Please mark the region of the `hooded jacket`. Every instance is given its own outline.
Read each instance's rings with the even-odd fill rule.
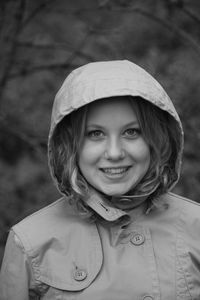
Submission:
[[[128,213],[112,206],[99,194],[95,192],[87,200],[87,204],[98,214],[107,221],[106,225],[97,222],[92,223],[80,218],[64,196],[55,202],[23,220],[11,229],[6,246],[0,277],[0,299],[5,300],[52,299],[81,300],[186,300],[200,300],[200,207],[197,203],[169,192],[159,197],[158,202],[163,204],[153,209],[147,209],[144,204]],[[157,81],[140,67],[128,61],[112,61],[106,62],[91,63],[75,70],[67,77],[56,96],[53,107],[49,140],[49,157],[51,157],[51,143],[55,128],[62,119],[76,109],[98,99],[116,96],[139,96],[169,113],[176,122],[175,128],[178,138],[178,153],[174,167],[179,178],[183,143],[183,131],[178,115],[169,97]],[[53,179],[57,183],[50,160],[50,168]],[[109,225],[121,218],[124,222]],[[173,181],[171,188],[177,183]]]

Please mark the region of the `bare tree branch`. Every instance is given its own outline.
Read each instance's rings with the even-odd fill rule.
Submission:
[[[15,57],[17,48],[16,40],[14,38],[11,42],[10,48],[8,50],[4,64],[2,72],[2,77],[0,80],[0,99],[2,99],[2,95],[10,72],[15,61]],[[12,36],[17,38],[21,27],[21,24],[22,22],[25,9],[25,0],[20,0],[20,1],[16,9],[13,22],[13,31]]]
[[[200,18],[194,11],[190,10],[187,8],[183,6],[181,9],[183,12],[195,21],[200,24]]]
[[[40,160],[44,161],[45,158],[46,160],[46,152],[43,148],[42,145],[46,145],[46,143],[45,139],[41,140],[38,139],[38,137],[32,138],[27,134],[29,133],[25,133],[23,129],[23,131],[18,129],[13,126],[10,126],[10,123],[6,121],[5,116],[4,117],[1,113],[0,118],[0,123],[5,127],[8,132],[17,138],[22,141],[28,146],[32,149],[32,150],[37,156]]]
[[[89,37],[89,34],[86,34],[84,38],[82,40],[77,47],[77,49],[73,51],[73,52],[68,58],[65,62],[61,63],[47,64],[36,66],[34,66],[28,69],[26,67],[20,70],[21,71],[13,72],[13,73],[9,75],[9,80],[17,77],[24,76],[35,73],[39,71],[49,71],[57,69],[73,69],[79,67],[79,65],[75,64],[73,64],[73,61],[78,54],[80,54],[80,50],[78,49],[82,49],[84,45]],[[86,57],[88,56],[82,53],[81,54],[81,55],[88,59],[88,57],[90,62],[91,60],[92,62],[93,58],[92,56]]]
[[[187,41],[196,52],[200,57],[200,46],[198,42],[191,37],[191,35],[187,34],[185,31],[178,27],[174,24],[171,24],[171,23],[156,16],[146,11],[139,9],[140,10],[136,11],[138,13],[145,16],[154,21],[164,26],[164,27],[178,35],[179,37],[183,38],[183,40]]]
[[[45,71],[58,69],[62,68],[65,69],[77,67],[77,65],[72,63],[76,56],[78,55],[83,57],[92,62],[93,58],[91,55],[84,54],[80,51],[84,46],[92,34],[97,34],[102,31],[98,29],[98,23],[95,28],[91,28],[85,35],[79,44],[69,57],[68,57],[66,61],[62,63],[40,65],[38,66],[33,66],[29,68],[24,67],[24,68],[9,75],[9,80],[15,78],[19,76],[23,76],[34,73],[40,71]],[[117,11],[129,13],[137,13],[142,15],[160,24],[164,27],[173,32],[183,39],[183,40],[188,42],[195,51],[200,55],[200,46],[197,41],[193,39],[190,35],[180,28],[173,24],[157,16],[156,16],[149,12],[138,7],[121,8],[112,7],[111,9]],[[25,43],[17,42],[17,46],[38,47],[41,49],[46,49],[46,47],[52,47],[52,49],[62,49],[66,48],[66,44],[50,45],[40,45],[29,42]],[[45,6],[52,1],[50,0],[44,3]]]
[[[81,55],[80,54],[88,59],[89,57],[89,61],[93,61],[93,57],[91,56],[88,57],[84,54],[80,52],[80,49],[83,49],[85,44],[86,44],[91,35],[93,35],[94,34],[96,29],[92,27],[90,27],[88,31],[84,36],[76,48],[72,53],[67,59],[65,62],[61,63],[44,65],[34,66],[31,68],[30,69],[24,68],[17,72],[10,74],[9,79],[12,79],[20,76],[24,76],[30,74],[32,74],[39,71],[45,71],[63,68],[64,69],[68,69],[68,68],[72,69],[77,67],[80,65],[74,64],[73,65],[73,60],[75,59],[77,55]],[[101,23],[101,19],[99,22],[95,27],[99,27],[97,26]]]
[[[36,49],[41,50],[54,50],[71,51],[76,51],[77,55],[82,56],[80,57],[86,58],[89,62],[89,60],[93,60],[93,56],[92,55],[81,52],[79,49],[75,49],[68,44],[66,43],[62,43],[46,44],[42,44],[31,42],[25,42],[17,41],[18,48],[19,47],[23,47]]]
[[[21,30],[23,30],[32,20],[35,16],[48,6],[48,4],[51,4],[49,3],[56,1],[54,0],[46,0],[46,2],[42,3],[32,11],[28,17],[24,20],[20,29]]]
[[[0,4],[0,28],[2,28],[5,16],[6,6],[6,2],[4,1],[3,0]]]
[[[153,21],[160,24],[164,27],[168,29],[169,31],[173,32],[183,39],[183,40],[188,42],[190,46],[194,49],[199,56],[200,56],[200,46],[198,42],[191,37],[191,35],[187,34],[185,31],[178,27],[174,24],[172,24],[169,22],[149,12],[138,7],[120,8],[113,8],[112,6],[112,10],[117,11],[129,13],[137,13],[152,20]]]
[[[70,64],[75,59],[79,52],[79,49],[83,49],[85,45],[90,37],[91,34],[93,34],[93,29],[90,29],[85,35],[82,39],[81,41],[76,48],[76,50],[72,52],[72,53],[68,58],[66,62],[68,64]]]
[[[12,79],[23,76],[29,75],[37,72],[44,71],[50,71],[58,69],[72,69],[77,67],[80,65],[69,63],[71,62],[62,62],[64,63],[46,64],[37,66],[33,66],[33,67],[27,69],[26,67],[21,69],[20,71],[13,72],[13,73],[9,75],[9,80]]]

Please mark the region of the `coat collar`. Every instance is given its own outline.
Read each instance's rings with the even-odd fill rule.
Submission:
[[[120,223],[124,225],[127,225],[132,222],[137,215],[142,213],[144,214],[149,212],[149,208],[147,208],[147,204],[145,202],[147,195],[135,197],[136,196],[122,196],[121,198],[117,197],[112,197],[111,201],[108,201],[103,195],[98,192],[94,190],[90,191],[90,195],[86,200],[87,205],[91,208],[101,217],[106,221],[110,222],[121,221]],[[114,201],[119,202],[120,198],[122,201],[122,199],[126,201],[127,199],[132,200],[130,199],[134,198],[135,206],[130,210],[123,210],[118,208],[113,205],[116,202]]]

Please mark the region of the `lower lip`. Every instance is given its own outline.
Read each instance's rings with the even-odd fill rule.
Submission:
[[[114,173],[104,172],[102,169],[101,171],[105,177],[109,178],[110,179],[118,179],[122,178],[126,176],[130,169],[130,167],[126,169],[126,170],[119,173]]]

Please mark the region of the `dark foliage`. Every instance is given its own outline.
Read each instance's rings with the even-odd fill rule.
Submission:
[[[200,178],[200,154],[198,150],[200,146],[200,121],[199,117],[200,105],[199,97],[200,93],[200,74],[199,70],[200,62],[200,0],[163,0],[159,1],[153,0],[134,1],[120,0],[79,0],[75,1],[65,0],[39,0],[35,1],[27,0],[0,0],[0,55],[1,59],[0,78],[0,179],[0,226],[1,230],[0,243],[0,261],[2,255],[8,231],[12,225],[27,215],[53,201],[59,196],[50,178],[47,165],[46,148],[51,109],[54,96],[66,75],[74,68],[91,61],[127,58],[141,65],[157,78],[166,89],[173,100],[182,119],[185,132],[185,148],[182,178],[174,191],[200,202],[199,198],[200,192],[199,182]]]

